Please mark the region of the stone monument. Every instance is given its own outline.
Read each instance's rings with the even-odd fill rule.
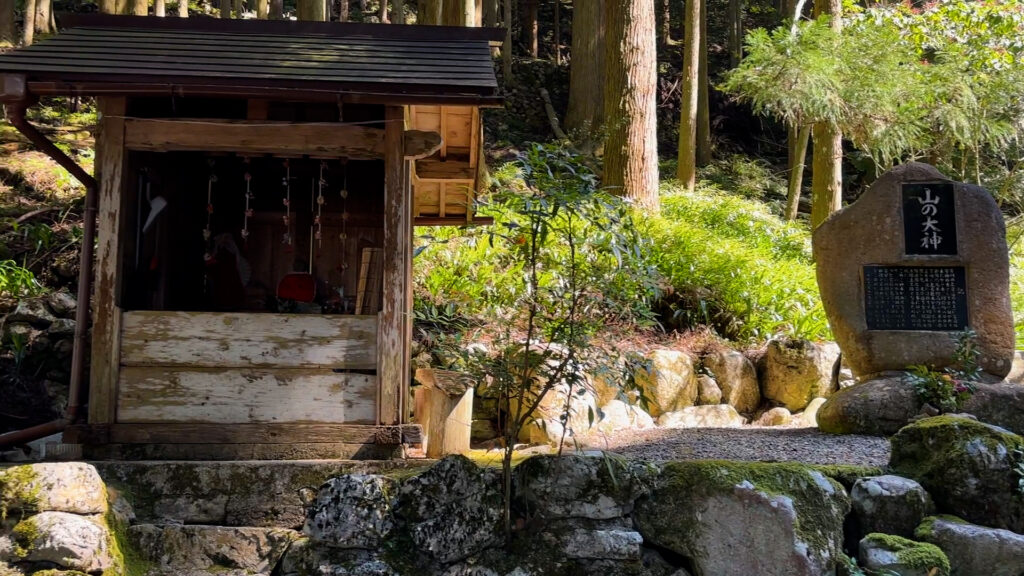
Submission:
[[[1011,370],[1015,339],[1009,293],[1009,260],[1002,215],[992,196],[977,186],[951,181],[930,165],[909,162],[885,173],[855,202],[829,217],[813,234],[813,251],[822,301],[834,335],[851,370],[859,378],[920,364],[942,367],[950,364],[955,348],[954,335],[968,328],[976,331],[982,370],[1001,379]]]

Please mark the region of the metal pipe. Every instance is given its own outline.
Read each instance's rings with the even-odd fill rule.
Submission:
[[[25,429],[0,434],[0,449],[18,445],[62,431],[66,426],[75,422],[80,408],[80,394],[84,371],[85,341],[89,319],[89,306],[91,289],[97,210],[98,182],[79,165],[42,134],[38,129],[27,121],[25,115],[29,102],[27,100],[5,106],[9,122],[41,151],[45,153],[79,180],[86,188],[83,222],[83,236],[80,257],[80,268],[78,285],[70,385],[66,410],[62,418]]]

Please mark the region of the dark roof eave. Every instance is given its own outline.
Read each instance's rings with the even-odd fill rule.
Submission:
[[[506,31],[502,28],[439,26],[337,22],[322,22],[278,20],[229,19],[195,16],[188,19],[117,15],[66,13],[59,16],[59,28],[90,27],[131,28],[158,30],[174,30],[205,31],[234,34],[267,34],[308,35],[341,38],[351,37],[454,41],[485,41],[495,44],[503,43]]]
[[[104,82],[86,81],[74,82],[35,80],[29,79],[27,83],[27,93],[37,96],[137,96],[261,98],[288,101],[322,101],[370,104],[411,105],[472,105],[484,107],[501,107],[504,97],[495,93],[486,94],[480,93],[418,93],[411,91],[385,91],[357,88],[334,88],[253,86],[180,83],[168,82]]]

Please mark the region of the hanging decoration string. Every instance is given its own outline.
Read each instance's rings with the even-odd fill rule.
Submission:
[[[291,220],[290,205],[291,201],[290,192],[290,162],[286,159],[284,160],[285,174],[284,179],[285,195],[283,199],[283,204],[286,209],[286,213],[283,217],[283,223],[285,230],[282,240],[282,244],[290,247],[293,242],[291,233]]]
[[[341,217],[342,223],[339,238],[341,242],[340,248],[341,262],[341,271],[344,272],[349,266],[346,249],[347,235],[347,223],[349,219],[349,213],[347,209],[347,200],[348,196],[347,183],[347,159],[341,159],[342,171],[342,184],[340,192],[340,196],[342,200],[342,210]]]
[[[325,203],[325,199],[323,195],[323,189],[326,184],[324,177],[324,170],[326,166],[326,161],[321,161],[320,165],[317,196],[316,201],[317,207],[317,211],[314,223],[316,228],[315,235],[317,242],[317,248],[322,247],[322,210]]]
[[[216,175],[213,170],[215,163],[211,158],[208,163],[210,168],[210,172],[208,180],[208,187],[206,211],[207,215],[206,225],[202,232],[203,238],[206,245],[206,250],[204,254],[204,261],[208,262],[213,259],[213,255],[211,247],[212,228],[212,215],[214,211],[214,207],[212,199],[212,194],[213,186],[217,179]]]
[[[243,223],[243,227],[241,231],[241,236],[243,240],[247,240],[250,234],[248,227],[248,222],[250,218],[254,216],[254,210],[250,207],[250,203],[254,196],[251,190],[251,175],[247,169],[244,175],[246,184],[245,205],[245,209]],[[249,159],[247,156],[244,160],[245,164],[249,164]]]

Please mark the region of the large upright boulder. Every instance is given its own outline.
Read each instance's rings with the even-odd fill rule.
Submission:
[[[834,343],[817,344],[806,340],[786,338],[777,338],[769,341],[766,352],[762,360],[762,372],[761,389],[765,398],[793,412],[800,411],[816,397],[829,397],[834,389],[832,374],[839,356],[839,350]]]
[[[841,553],[844,517],[849,509],[849,501],[842,486],[816,470],[801,465],[712,461],[673,462],[665,466],[652,493],[638,501],[633,520],[645,540],[690,560],[697,576],[821,576],[834,574]]]
[[[938,509],[986,526],[1024,532],[1024,493],[1020,489],[1021,454],[1024,450],[1024,439],[1003,429],[967,418],[945,415],[921,420],[902,429],[891,440],[892,452],[889,466],[894,473],[917,480],[931,495]]]
[[[649,411],[651,416],[656,417],[666,412],[670,412],[694,405],[698,394],[698,388],[696,375],[691,357],[683,352],[673,350],[657,349],[649,353],[646,358],[648,365],[635,373],[635,378],[649,402]]]
[[[976,332],[982,370],[1001,378],[1011,370],[1015,341],[1009,293],[1009,263],[1003,216],[992,196],[978,186],[951,181],[930,165],[908,162],[885,173],[856,201],[829,217],[813,233],[813,252],[821,298],[831,328],[854,375],[860,377],[917,364],[941,367],[951,364],[956,344],[951,336],[967,325]]]
[[[756,369],[752,362],[740,352],[733,350],[719,350],[708,354],[703,358],[704,367],[712,373],[721,391],[721,401],[732,406],[740,413],[751,414],[759,407],[761,400],[761,394]]]

